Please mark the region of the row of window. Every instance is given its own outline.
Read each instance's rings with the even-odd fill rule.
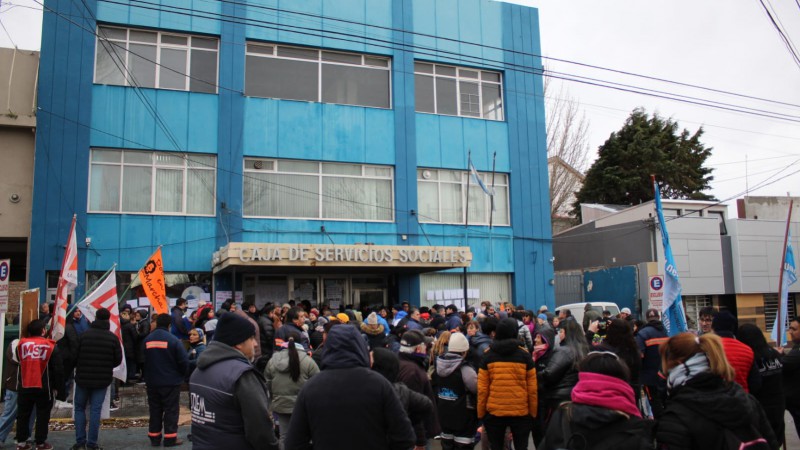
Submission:
[[[243,217],[286,218],[390,222],[394,220],[393,166],[273,159],[245,158],[243,177]],[[91,153],[88,211],[102,213],[174,214],[208,216],[215,216],[216,180],[216,157],[211,155],[107,149],[93,149]],[[469,172],[443,169],[419,169],[417,182],[420,223],[464,224],[468,208],[470,224],[487,225],[491,219],[495,225],[510,225],[508,175],[504,173],[478,173],[486,186],[494,186],[495,195],[490,197],[477,185],[470,186]]]
[[[391,108],[391,59],[380,56],[248,42],[245,51],[245,95],[249,96],[384,108]],[[95,83],[211,93],[217,93],[219,39],[213,38],[145,30],[99,26],[96,46]],[[416,112],[482,118],[490,120],[503,120],[502,76],[498,72],[421,62],[414,65]]]

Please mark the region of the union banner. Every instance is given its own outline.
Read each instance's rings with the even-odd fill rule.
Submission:
[[[146,294],[150,302],[157,314],[164,314],[168,313],[168,305],[165,288],[161,249],[159,247],[154,254],[150,257],[138,274]]]

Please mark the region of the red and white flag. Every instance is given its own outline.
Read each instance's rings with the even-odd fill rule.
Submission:
[[[78,275],[78,260],[75,229],[76,217],[74,214],[61,268],[58,284],[55,305],[55,311],[52,319],[51,332],[51,336],[53,340],[57,341],[64,336],[66,320],[67,306],[67,298],[70,292],[76,288]]]
[[[103,282],[93,291],[87,295],[78,307],[91,323],[95,320],[96,311],[101,308],[106,308],[110,313],[110,331],[116,335],[122,348],[123,355],[121,364],[113,369],[114,377],[126,383],[127,379],[127,370],[122,340],[118,301],[116,286],[116,277],[115,270],[111,270]]]

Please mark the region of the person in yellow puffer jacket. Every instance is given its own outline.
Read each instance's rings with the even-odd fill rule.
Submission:
[[[503,319],[498,323],[495,333],[495,339],[484,356],[478,372],[478,417],[483,419],[491,450],[503,450],[506,426],[511,428],[515,450],[526,450],[532,426],[532,419],[536,416],[538,407],[536,370],[530,353],[524,349],[518,337],[517,322],[513,319]]]

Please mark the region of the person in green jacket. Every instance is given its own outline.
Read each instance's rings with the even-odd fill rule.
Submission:
[[[307,354],[301,342],[301,336],[296,331],[291,331],[286,342],[280,348],[276,348],[276,352],[270,359],[264,372],[267,382],[267,387],[272,399],[272,412],[277,415],[280,428],[280,449],[284,450],[284,440],[289,431],[289,425],[297,396],[304,384],[313,376],[319,372],[319,368],[312,358]]]

